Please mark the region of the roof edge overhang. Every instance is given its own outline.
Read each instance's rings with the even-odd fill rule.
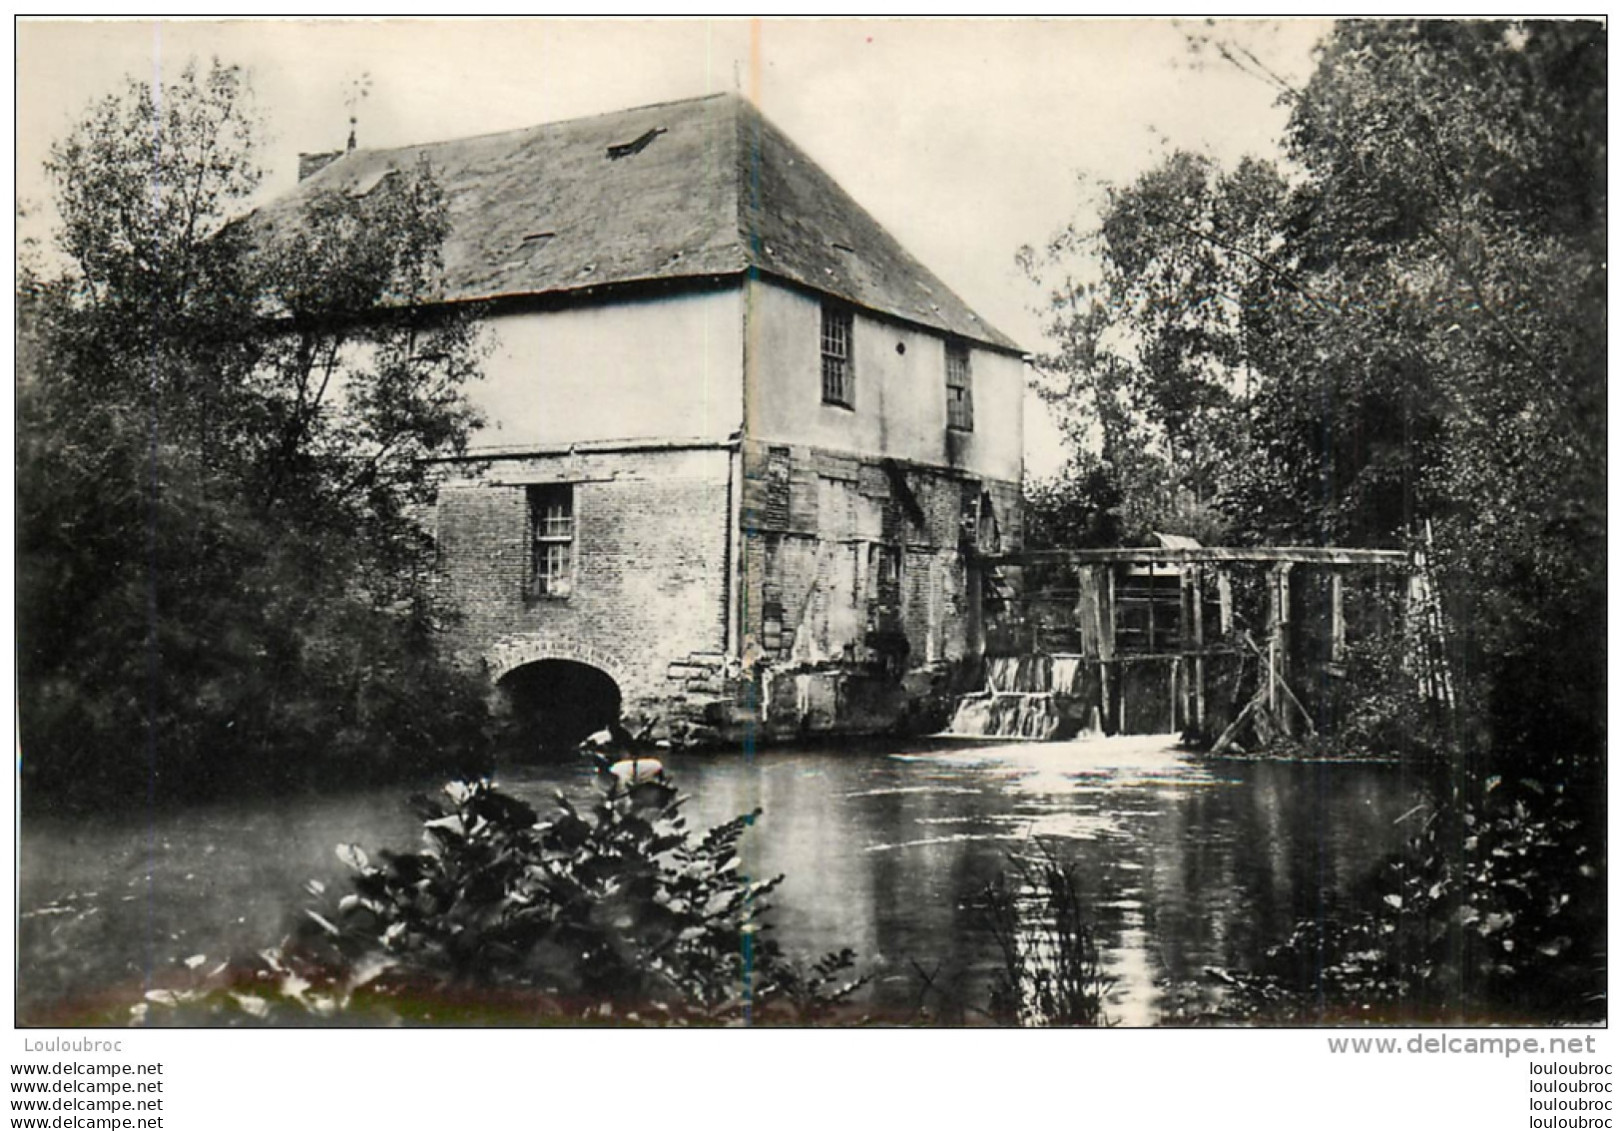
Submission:
[[[496,313],[556,309],[618,301],[652,300],[669,297],[676,292],[715,292],[740,287],[744,271],[740,269],[726,272],[685,275],[639,277],[581,286],[458,296],[439,300],[433,305],[486,308]]]
[[[800,292],[824,297],[851,308],[859,310],[876,319],[923,331],[942,338],[970,342],[982,348],[1025,360],[1035,355],[1016,344],[1008,344],[983,337],[943,328],[915,318],[863,304],[838,293],[808,284],[782,273],[758,267],[751,267],[742,273],[752,279],[761,278]]]
[[[737,432],[725,439],[698,437],[661,437],[613,439],[567,442],[546,442],[503,445],[474,446],[459,454],[434,457],[423,462],[446,464],[476,464],[537,458],[552,458],[583,455],[628,453],[737,450],[742,442]]]
[[[742,286],[746,281],[764,280],[795,291],[830,299],[865,313],[871,317],[948,339],[968,341],[981,348],[1025,360],[1035,355],[1021,347],[954,331],[916,319],[859,303],[839,293],[808,285],[785,274],[748,265],[731,271],[689,275],[657,276],[627,279],[584,286],[449,297],[423,305],[454,307],[481,307],[496,313],[514,313],[532,310],[558,309],[618,301],[665,298],[682,291],[714,292]]]

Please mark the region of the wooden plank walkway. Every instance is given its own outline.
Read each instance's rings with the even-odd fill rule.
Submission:
[[[1082,565],[1115,564],[1175,565],[1213,563],[1295,564],[1323,566],[1379,566],[1407,568],[1412,560],[1406,551],[1320,547],[1128,547],[1114,548],[1028,550],[980,556],[978,561],[990,565],[1029,565],[1054,563]]]

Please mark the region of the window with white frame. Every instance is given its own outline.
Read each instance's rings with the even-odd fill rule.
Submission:
[[[564,598],[572,593],[575,537],[574,492],[572,483],[533,485],[528,490],[531,539],[531,554],[528,594],[537,598]]]
[[[848,408],[854,408],[853,315],[850,310],[832,303],[824,303],[822,310],[821,335],[821,358],[822,398],[824,402]]]

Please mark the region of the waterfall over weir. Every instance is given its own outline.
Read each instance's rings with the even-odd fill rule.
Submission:
[[[1095,701],[1096,686],[1088,680],[1088,667],[1080,655],[1029,654],[989,657],[985,661],[985,689],[960,696],[946,734],[961,736],[990,736],[1043,740],[1072,737],[1082,729],[1099,730],[1097,707],[1081,705]]]

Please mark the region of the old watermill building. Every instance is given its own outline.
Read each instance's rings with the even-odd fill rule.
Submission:
[[[560,742],[583,737],[621,713],[678,742],[941,726],[964,661],[978,655],[982,586],[974,555],[1019,548],[1024,371],[1020,347],[978,316],[746,100],[719,95],[479,137],[307,161],[292,201],[319,190],[363,192],[393,171],[428,162],[449,195],[445,302],[481,304],[494,348],[472,393],[488,421],[440,493],[435,525],[458,650],[487,670],[513,708]]]

